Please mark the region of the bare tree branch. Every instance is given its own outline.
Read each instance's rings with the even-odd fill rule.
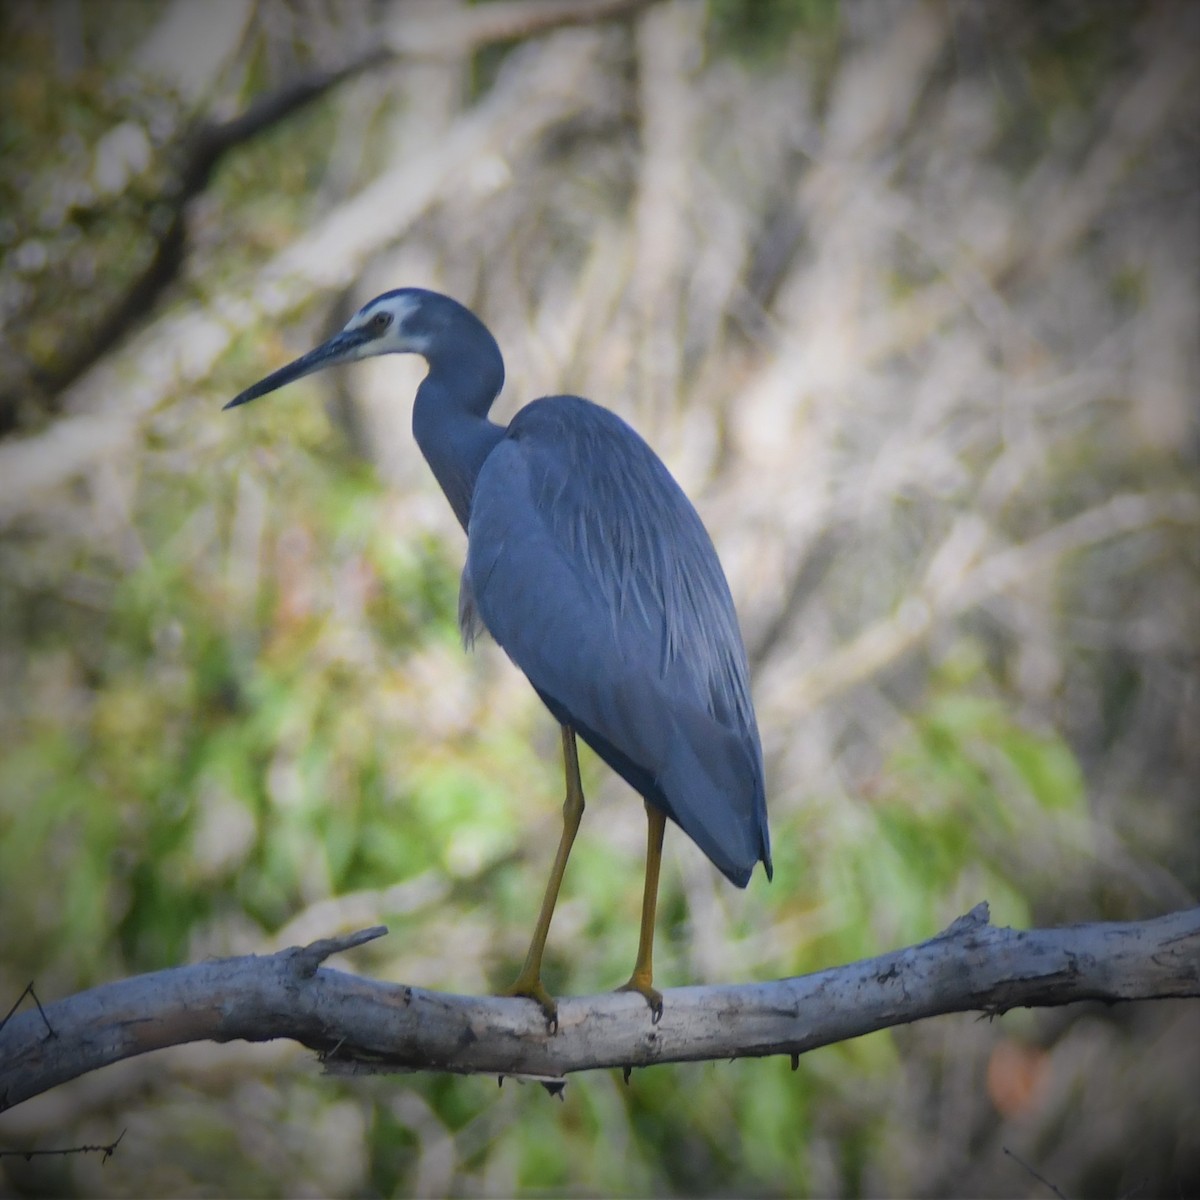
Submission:
[[[495,0],[487,5],[467,7],[447,6],[440,0],[426,0],[423,4],[402,11],[402,18],[389,33],[388,43],[393,54],[411,56],[457,57],[493,43],[525,39],[562,27],[587,25],[628,16],[651,5],[656,0]]]
[[[106,1144],[85,1144],[71,1147],[27,1149],[23,1150],[0,1149],[0,1158],[21,1158],[28,1162],[36,1158],[99,1153],[102,1157],[102,1162],[107,1161],[116,1151],[127,1131],[123,1130],[115,1140]]]
[[[177,143],[169,153],[176,163],[163,192],[142,202],[146,213],[155,216],[148,224],[157,229],[152,252],[100,318],[81,328],[50,367],[27,366],[7,380],[0,398],[0,431],[13,420],[19,393],[35,390],[47,397],[54,396],[86,372],[148,313],[177,276],[185,258],[189,204],[205,190],[216,167],[228,153],[271,129],[345,83],[369,71],[404,58],[443,57],[471,54],[495,42],[527,39],[564,27],[594,24],[627,16],[649,5],[653,0],[517,0],[464,10],[439,3],[408,10],[382,40],[357,51],[332,68],[302,73],[273,91],[257,97],[245,111],[226,121],[201,118],[179,133]]]
[[[918,645],[938,623],[962,614],[1066,556],[1106,540],[1162,524],[1195,525],[1200,519],[1200,502],[1188,492],[1173,492],[1157,494],[1121,494],[1078,514],[1023,543],[999,550],[982,559],[975,557],[987,530],[972,516],[952,528],[941,548],[931,556],[931,566],[925,578],[894,614],[871,625],[816,666],[785,684],[790,702],[799,711],[809,710],[834,695],[870,678]]]
[[[177,277],[185,256],[188,205],[205,190],[219,162],[230,152],[318,100],[344,82],[395,58],[387,45],[370,47],[336,68],[303,75],[254,101],[242,114],[223,122],[203,120],[188,131],[174,152],[178,164],[163,195],[145,202],[146,211],[159,215],[153,253],[99,322],[82,334],[54,366],[39,372],[33,382],[45,392],[56,392],[72,383],[145,316]],[[19,380],[17,386],[30,386],[31,379]]]
[[[451,134],[411,161],[389,169],[325,217],[309,233],[237,285],[211,308],[168,312],[97,363],[62,395],[65,415],[39,435],[0,443],[0,522],[36,506],[44,492],[130,444],[144,418],[171,395],[204,379],[242,330],[264,317],[278,320],[298,310],[314,294],[351,283],[371,255],[396,238],[435,203],[462,186],[472,166],[489,156],[514,155],[550,127],[586,106],[590,98],[583,84],[594,61],[595,42],[578,33],[573,41],[560,43],[553,54],[531,53],[512,62],[486,100],[457,122]]]
[[[760,984],[679,988],[666,992],[663,1016],[656,1025],[639,996],[618,993],[560,1000],[558,1032],[551,1035],[536,1004],[518,999],[455,996],[362,978],[320,966],[329,956],[383,935],[381,926],[273,954],[211,961],[110,983],[51,1004],[45,1010],[52,1037],[36,1012],[21,1012],[0,1029],[0,1110],[87,1072],[154,1049],[195,1041],[292,1039],[320,1052],[327,1069],[351,1073],[412,1069],[515,1076],[560,1082],[568,1073],[599,1068],[802,1053],[823,1045],[943,1013],[977,1011],[995,1015],[1014,1007],[1056,1006],[1084,1000],[1116,1001],[1200,997],[1200,907],[1141,922],[1088,924],[1027,932],[991,926],[983,903],[932,940],[908,948],[816,974]]]

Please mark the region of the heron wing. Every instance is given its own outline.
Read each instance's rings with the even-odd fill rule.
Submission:
[[[466,577],[479,618],[562,722],[569,723],[628,782],[676,821],[727,876],[743,886],[759,859],[770,868],[761,756],[742,643],[729,590],[712,544],[696,512],[659,459],[635,431],[610,412],[577,397],[553,397],[533,402],[519,413],[480,471],[472,500]]]

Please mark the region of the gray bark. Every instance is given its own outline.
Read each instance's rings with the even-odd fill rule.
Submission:
[[[293,1039],[319,1052],[328,1070],[342,1073],[417,1070],[492,1074],[560,1083],[569,1073],[591,1069],[801,1053],[820,1046],[940,1014],[973,1011],[996,1015],[1014,1007],[1055,1006],[1087,1000],[1107,1002],[1200,997],[1200,907],[1140,922],[1088,924],[1030,931],[993,927],[983,903],[934,938],[918,945],[815,974],[765,983],[668,989],[662,1018],[655,1024],[641,996],[617,993],[560,1000],[558,1029],[551,1033],[537,1004],[523,999],[456,996],[373,980],[321,966],[329,956],[385,934],[382,926],[268,955],[215,960],[115,982],[12,1016],[0,1030],[0,1110],[109,1063],[171,1045],[200,1041]]]

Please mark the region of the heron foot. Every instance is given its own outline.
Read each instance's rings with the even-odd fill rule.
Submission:
[[[537,974],[528,977],[523,970],[514,983],[498,994],[507,997],[521,997],[531,999],[539,1005],[547,1022],[548,1032],[553,1035],[558,1032],[558,1008],[556,1000],[548,993]]]
[[[637,992],[645,999],[650,1009],[653,1024],[657,1024],[662,1015],[664,1002],[661,992],[654,988],[651,983],[652,977],[649,972],[640,972],[635,969],[628,982],[615,990],[619,992]]]

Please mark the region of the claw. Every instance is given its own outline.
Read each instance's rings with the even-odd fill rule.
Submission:
[[[652,1023],[657,1024],[663,1014],[663,998],[661,993],[651,985],[651,979],[648,974],[643,978],[636,970],[629,981],[617,989],[618,992],[635,992],[641,995],[646,1001],[651,1011]]]
[[[559,1024],[557,1002],[546,990],[539,977],[527,979],[523,972],[511,986],[503,990],[500,995],[508,997],[521,997],[530,999],[539,1005],[546,1020],[548,1032],[552,1035],[557,1033]]]

